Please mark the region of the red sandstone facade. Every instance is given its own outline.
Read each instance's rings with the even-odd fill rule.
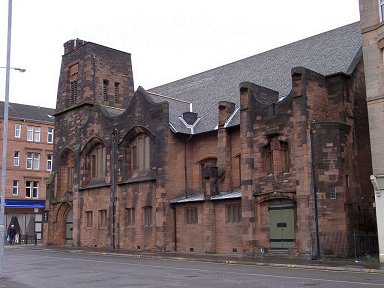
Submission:
[[[24,242],[27,233],[30,241],[35,237],[40,241],[43,234],[43,214],[45,206],[46,194],[46,183],[49,179],[52,170],[53,158],[54,122],[53,116],[54,109],[26,105],[13,103],[9,103],[7,159],[5,197],[5,223],[7,228],[13,223],[21,237]],[[1,111],[3,111],[4,102],[1,102]],[[1,131],[1,142],[3,139],[3,131]]]
[[[254,255],[275,249],[287,251],[293,254],[313,255],[322,233],[371,230],[373,193],[367,188],[370,171],[370,155],[367,127],[363,70],[363,60],[359,57],[350,74],[340,73],[326,76],[302,67],[292,67],[291,78],[292,90],[284,99],[279,100],[279,92],[248,82],[238,83],[238,106],[235,101],[221,100],[216,103],[218,125],[201,133],[195,133],[205,116],[192,111],[187,101],[140,88],[134,93],[130,54],[80,40],[66,42],[61,71],[55,119],[56,131],[54,155],[55,174],[47,200],[49,217],[46,224],[45,243],[133,250],[170,251]],[[177,107],[181,107],[177,116],[190,133],[181,133],[173,123],[174,112]],[[336,254],[329,245],[327,254]],[[240,124],[231,125],[236,117]]]

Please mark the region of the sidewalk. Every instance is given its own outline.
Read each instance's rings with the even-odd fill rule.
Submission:
[[[102,248],[82,247],[72,247],[56,245],[45,246],[41,244],[36,245],[33,243],[29,244],[11,245],[7,243],[4,249],[29,249],[44,250],[65,251],[69,253],[90,253],[125,255],[128,257],[143,258],[159,258],[180,260],[189,261],[205,261],[221,263],[250,265],[267,266],[281,267],[303,269],[313,269],[337,271],[363,272],[370,273],[379,273],[384,275],[384,263],[378,263],[378,259],[367,259],[370,261],[356,261],[352,259],[327,258],[327,259],[314,260],[286,255],[268,255],[260,257],[247,257],[240,255],[227,255],[188,253],[166,252],[129,251],[121,249],[115,250]]]

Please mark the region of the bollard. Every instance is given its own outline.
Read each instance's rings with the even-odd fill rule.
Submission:
[[[22,239],[22,235],[20,232],[19,235],[18,240],[19,238],[18,244],[21,245]]]
[[[37,233],[34,233],[34,245],[37,245]]]
[[[28,244],[28,233],[26,233],[25,236],[25,244]]]

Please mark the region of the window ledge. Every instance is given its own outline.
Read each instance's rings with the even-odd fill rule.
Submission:
[[[93,182],[92,182],[79,188],[80,191],[83,190],[97,188],[106,187],[110,186],[110,184],[106,184],[104,180],[101,181]]]
[[[118,184],[120,185],[121,184],[125,184],[141,182],[150,181],[156,181],[156,178],[152,176],[142,176],[138,177],[132,178],[119,182]]]

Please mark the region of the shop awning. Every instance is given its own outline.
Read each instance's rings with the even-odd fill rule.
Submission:
[[[45,208],[45,201],[37,201],[19,200],[7,200],[6,198],[5,203],[5,207],[8,208]]]

